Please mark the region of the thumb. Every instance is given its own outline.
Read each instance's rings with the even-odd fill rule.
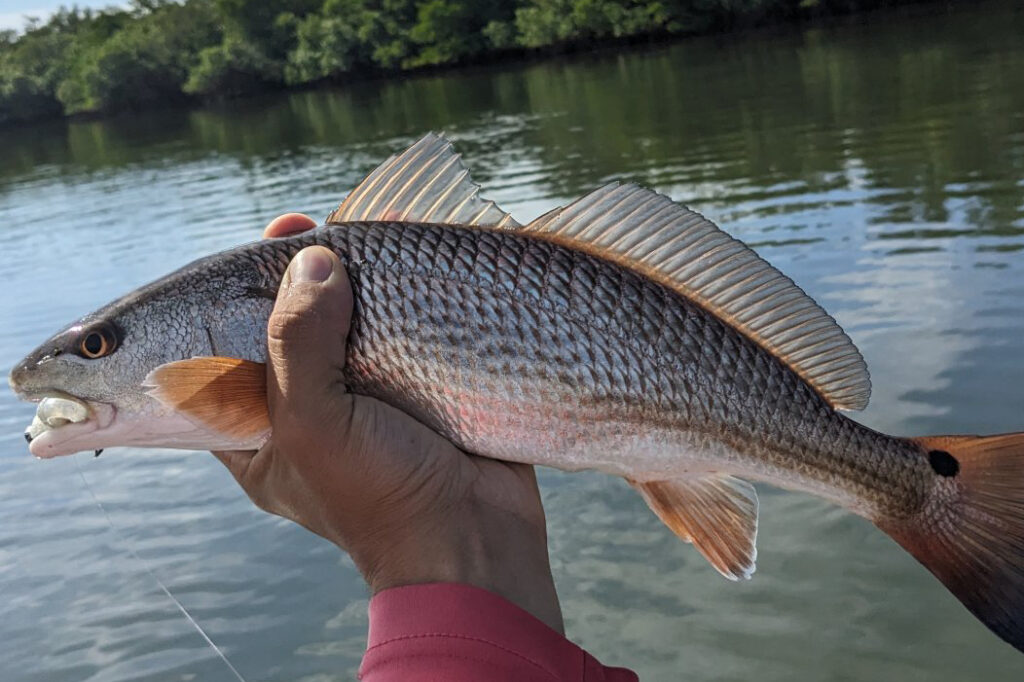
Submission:
[[[338,394],[345,360],[346,343],[353,304],[351,287],[346,271],[334,253],[322,246],[312,246],[302,250],[294,257],[284,275],[275,306],[268,322],[268,362],[270,370],[268,385],[268,405],[275,435],[290,430],[288,426],[306,427],[312,419],[323,425],[321,419],[331,403],[330,394]]]

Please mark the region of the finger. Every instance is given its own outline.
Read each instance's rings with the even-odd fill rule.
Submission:
[[[321,430],[327,426],[337,403],[337,396],[345,360],[345,346],[353,304],[351,289],[347,274],[338,259],[328,248],[314,246],[301,250],[290,264],[284,276],[275,306],[268,323],[268,358],[269,362],[268,405],[276,436],[283,431],[288,434],[290,427]]]
[[[277,217],[268,224],[263,233],[263,238],[271,238],[282,237],[306,231],[316,226],[317,222],[305,214],[297,213],[288,213]]]
[[[273,446],[269,441],[258,451],[213,451],[213,455],[224,464],[234,478],[253,503],[262,510],[287,517],[286,511],[282,511],[275,493],[275,488],[280,486],[281,481],[275,478],[271,470]]]
[[[213,451],[212,454],[224,465],[239,484],[245,489],[246,473],[256,451]]]
[[[525,464],[512,464],[516,473],[525,484],[539,497],[540,494],[539,485],[536,474],[536,470],[533,465]]]

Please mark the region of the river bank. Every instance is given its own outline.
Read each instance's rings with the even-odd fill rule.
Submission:
[[[790,27],[855,20],[873,11],[894,12],[898,21],[908,13],[954,12],[952,3],[923,0],[902,3],[891,0],[779,0],[732,2],[617,0],[520,0],[510,3],[473,3],[466,0],[392,0],[383,11],[372,0],[187,0],[183,3],[154,0],[130,10],[61,10],[46,22],[28,25],[23,34],[0,33],[0,127],[57,118],[94,119],[119,113],[195,105],[280,90],[309,90],[367,80],[401,78],[498,63],[523,62],[572,53],[609,50],[705,35],[733,36],[754,30],[785,30]]]

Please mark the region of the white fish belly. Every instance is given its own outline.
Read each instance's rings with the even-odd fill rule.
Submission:
[[[869,502],[845,488],[818,477],[803,467],[782,467],[768,463],[754,447],[750,452],[740,451],[707,434],[687,429],[684,424],[670,424],[661,419],[645,419],[643,415],[613,409],[584,407],[569,399],[540,401],[494,394],[475,393],[450,396],[442,431],[467,451],[497,459],[551,467],[566,471],[593,470],[638,481],[664,480],[697,476],[712,473],[725,473],[787,489],[813,494],[869,518],[875,511]]]
[[[585,408],[569,400],[534,401],[490,394],[475,393],[471,395],[463,394],[448,404],[443,431],[466,450],[495,459],[541,465],[568,471],[594,470],[642,481],[684,477],[719,470],[729,461],[735,462],[741,455],[727,446],[705,435],[646,421],[639,415],[619,414],[606,408]]]

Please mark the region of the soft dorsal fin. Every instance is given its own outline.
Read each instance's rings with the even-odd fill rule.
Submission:
[[[641,494],[651,509],[678,537],[693,544],[722,575],[731,580],[750,579],[756,568],[756,542],[758,518],[758,499],[754,486],[743,480],[726,474],[709,474],[701,477],[645,482],[629,481]]]
[[[613,183],[581,198],[566,208],[554,209],[521,229],[525,232],[568,246],[638,271],[703,306],[786,363],[837,409],[864,409],[870,397],[870,381],[865,362],[855,346],[836,321],[789,279],[741,242],[729,236],[704,217],[658,193],[632,185]]]
[[[479,196],[479,186],[474,182],[449,141],[433,133],[428,133],[405,151],[388,159],[368,175],[324,221],[331,224],[359,221],[382,221],[421,222],[479,226],[494,228],[519,228],[519,223],[494,203]]]

